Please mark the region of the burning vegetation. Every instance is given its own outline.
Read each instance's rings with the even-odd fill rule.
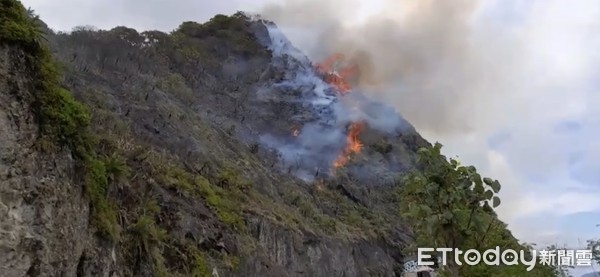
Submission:
[[[338,69],[337,67],[344,60],[344,56],[341,54],[334,54],[321,63],[317,64],[315,68],[318,72],[324,76],[324,80],[328,83],[332,85],[341,95],[345,95],[349,93],[352,88],[349,82],[349,80],[351,77],[356,75],[358,71],[358,67],[354,65],[347,66],[343,66]]]
[[[324,76],[324,80],[335,88],[336,92],[341,96],[347,95],[351,91],[352,87],[350,84],[349,79],[357,74],[359,68],[355,65],[342,65],[345,57],[341,54],[335,54],[315,66],[315,69]],[[334,170],[335,169],[345,166],[353,155],[360,153],[363,148],[363,143],[360,141],[359,136],[362,132],[366,124],[363,120],[357,122],[353,122],[348,129],[345,147],[341,154],[337,157],[333,163]]]
[[[351,155],[360,153],[363,148],[363,144],[358,137],[363,130],[365,126],[365,122],[359,121],[361,122],[355,122],[350,125],[347,137],[346,146],[342,152],[335,161],[333,165],[335,169],[345,166],[348,162],[351,156]]]

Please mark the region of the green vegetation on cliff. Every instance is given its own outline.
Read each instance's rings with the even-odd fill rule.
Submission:
[[[61,87],[60,81],[61,77],[59,65],[52,59],[51,53],[46,45],[44,36],[37,17],[23,7],[17,0],[2,0],[0,12],[0,43],[9,46],[17,47],[25,52],[25,56],[30,74],[34,77],[31,88],[34,93],[34,97],[32,105],[40,125],[41,133],[54,139],[53,143],[69,146],[78,154],[85,154],[89,149],[89,139],[86,131],[90,121],[90,114],[85,105],[75,100],[70,92]]]
[[[494,209],[500,205],[500,198],[496,195],[502,187],[497,180],[482,177],[473,166],[463,166],[455,159],[447,159],[441,153],[442,144],[437,143],[432,148],[419,149],[419,171],[414,171],[406,177],[405,185],[400,188],[400,208],[404,217],[411,226],[415,236],[413,247],[406,250],[414,251],[416,247],[448,248],[465,250],[472,249],[482,252],[499,247],[503,251],[509,249],[529,252],[530,248],[526,245],[521,245],[507,229],[507,225],[498,219]],[[448,256],[448,264],[441,272],[442,276],[498,276],[562,276],[563,269],[538,264],[529,272],[526,264],[493,266],[481,263],[476,266],[470,266],[463,261],[462,265],[455,263],[454,251]]]
[[[163,241],[167,240],[166,232],[155,224],[155,218],[158,207],[154,206],[150,213],[146,212],[140,214],[137,220],[125,228],[128,234],[122,239],[120,233],[123,228],[120,223],[121,212],[116,202],[111,196],[114,186],[128,177],[130,172],[129,166],[114,146],[114,141],[98,136],[92,135],[92,113],[87,105],[75,99],[71,93],[61,85],[61,67],[53,58],[50,50],[46,44],[46,39],[39,20],[31,10],[26,10],[18,0],[0,0],[0,46],[18,51],[16,55],[23,55],[26,70],[31,77],[28,83],[28,88],[32,93],[32,98],[24,101],[29,101],[39,125],[39,149],[46,152],[60,151],[64,148],[69,150],[77,159],[78,167],[85,171],[84,190],[90,202],[90,221],[100,238],[113,243],[124,243],[127,239],[134,261],[150,257],[156,273],[163,276],[171,276],[165,268],[161,252]],[[194,255],[185,271],[196,276],[210,276],[202,251],[196,247],[186,246]]]
[[[114,240],[117,236],[117,219],[116,208],[107,198],[110,174],[121,174],[115,170],[122,170],[99,158],[96,149],[97,140],[91,134],[89,127],[91,119],[89,108],[84,104],[76,100],[70,92],[61,86],[61,77],[60,66],[53,59],[50,51],[45,43],[45,38],[38,19],[32,12],[25,9],[18,1],[10,0],[2,0],[0,11],[0,42],[6,46],[20,49],[24,52],[28,71],[34,77],[30,88],[33,93],[33,99],[31,104],[40,126],[40,146],[46,151],[51,151],[62,147],[66,147],[83,162],[86,173],[86,185],[85,190],[91,202],[90,207],[92,211],[91,221],[97,228],[100,235]]]

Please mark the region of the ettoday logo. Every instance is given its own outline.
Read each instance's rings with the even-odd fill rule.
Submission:
[[[508,249],[501,251],[500,247],[495,247],[497,248],[485,250],[482,254],[479,250],[471,249],[464,251],[459,249],[445,248],[418,248],[418,259],[417,264],[423,266],[430,266],[435,263],[430,260],[433,256],[425,253],[437,252],[442,254],[440,255],[434,255],[440,257],[441,265],[448,265],[448,253],[453,253],[454,259],[454,263],[460,266],[465,264],[474,266],[482,262],[487,265],[514,265],[523,264],[528,266],[526,271],[531,271],[537,263],[537,255],[535,250],[528,253],[522,250],[518,251]]]
[[[501,251],[500,247],[495,248],[486,250],[482,254],[478,250],[472,249],[465,251],[449,248],[418,248],[418,258],[417,265],[424,266],[429,266],[435,264],[431,261],[432,257],[437,257],[442,265],[448,265],[448,254],[452,252],[454,257],[454,263],[460,266],[464,263],[468,265],[476,265],[482,262],[487,265],[518,265],[520,264],[527,265],[527,271],[531,271],[537,263],[547,266],[591,266],[593,257],[591,249],[574,250],[560,249],[546,250],[516,251],[512,249],[508,249]],[[438,251],[437,252],[442,254],[432,255],[426,254]]]

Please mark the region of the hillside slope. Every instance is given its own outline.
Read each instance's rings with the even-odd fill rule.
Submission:
[[[69,34],[46,34],[47,38],[63,66],[64,85],[91,110],[90,135],[94,159],[79,157],[77,150],[69,155],[68,144],[58,149],[33,151],[32,145],[38,140],[36,114],[27,101],[36,92],[29,89],[35,66],[19,57],[30,55],[13,44],[3,44],[2,70],[4,126],[8,129],[3,138],[4,154],[33,152],[37,159],[27,156],[6,163],[8,183],[16,184],[2,195],[36,191],[36,199],[25,201],[16,196],[3,201],[11,212],[11,251],[4,254],[12,276],[34,271],[52,275],[103,275],[118,271],[122,275],[181,274],[216,272],[221,276],[393,276],[401,257],[400,250],[405,236],[394,212],[393,199],[384,197],[394,184],[392,179],[378,180],[372,175],[330,170],[331,159],[344,145],[345,122],[323,127],[315,133],[315,141],[322,140],[318,132],[341,133],[318,151],[334,147],[328,153],[308,152],[305,159],[320,163],[324,168],[309,181],[302,172],[303,165],[293,166],[282,155],[285,151],[269,143],[290,135],[294,126],[324,123],[318,114],[334,110],[331,104],[319,107],[306,104],[324,99],[335,100],[335,95],[314,95],[312,90],[298,87],[319,80],[306,59],[289,56],[289,45],[283,43],[275,50],[271,23],[250,20],[240,14],[230,17],[218,16],[205,24],[185,23],[173,33],[148,32],[141,34],[123,27],[107,31],[80,30]],[[363,165],[377,153],[383,165],[410,166],[409,156],[402,156],[425,143],[413,130],[394,136],[394,150],[387,153],[391,159],[370,148],[363,155]],[[304,76],[313,75],[308,83],[284,84],[298,79],[299,67],[304,67]],[[372,131],[373,145],[385,136]],[[310,147],[310,138],[301,137],[301,147]],[[374,181],[368,186],[360,185],[358,177]]]
[[[317,130],[312,138],[304,138],[313,122],[322,123],[317,114],[329,111],[331,106],[316,107],[306,104],[328,96],[315,95],[312,90],[300,87],[308,84],[296,81],[301,73],[299,67],[309,70],[306,63],[279,51],[286,48],[273,49],[272,36],[264,22],[248,22],[243,15],[230,17],[218,16],[204,25],[188,22],[169,35],[156,32],[139,34],[133,30],[122,28],[99,32],[81,31],[55,37],[57,55],[68,65],[65,82],[77,97],[93,106],[96,132],[117,141],[116,145],[131,145],[129,149],[118,149],[121,155],[134,161],[139,154],[148,166],[129,164],[143,179],[156,178],[155,189],[178,199],[185,190],[191,190],[190,203],[196,204],[198,197],[207,201],[205,209],[216,211],[215,226],[209,227],[190,214],[184,222],[199,221],[189,232],[195,231],[190,242],[208,239],[225,245],[226,252],[242,259],[240,267],[243,276],[271,274],[318,276],[364,276],[373,273],[391,277],[400,258],[399,248],[391,242],[401,245],[402,231],[392,237],[391,231],[402,227],[389,220],[387,214],[396,214],[392,199],[377,199],[388,193],[394,180],[374,180],[377,176],[370,174],[373,184],[366,186],[354,180],[355,176],[338,172],[336,177],[327,176],[329,168],[321,169],[320,187],[302,180],[302,167],[287,161],[270,141],[292,139],[292,128],[307,125],[296,139],[311,147],[310,142],[322,143],[323,132],[341,132],[332,142],[307,153],[301,160],[329,167],[334,154],[345,144],[343,124]],[[416,133],[407,133],[395,141],[397,153],[388,153],[389,157],[410,158],[403,153],[416,151],[417,143],[424,143]],[[199,174],[207,178],[212,188],[195,188],[180,184],[181,173],[193,179]],[[217,190],[223,199],[212,204],[208,190]],[[186,229],[182,222],[173,222],[164,229]],[[388,190],[368,192],[366,188],[386,185]],[[375,153],[386,159],[373,149],[363,155],[366,160]],[[373,135],[373,146],[384,136]],[[168,163],[170,168],[155,170],[151,166],[163,167]],[[265,257],[249,257],[251,253],[261,253]],[[176,205],[172,209],[179,213],[182,208]],[[329,154],[322,151],[329,147],[333,148]],[[321,155],[326,157],[322,160],[312,158]],[[207,252],[220,249],[202,249]]]
[[[273,23],[237,14],[230,16],[218,15],[205,24],[186,22],[170,34],[154,31],[140,33],[125,27],[97,31],[82,28],[70,33],[38,32],[39,21],[30,18],[18,1],[3,0],[0,12],[0,102],[0,199],[3,225],[0,234],[0,256],[6,276],[286,276],[400,276],[404,248],[412,238],[399,215],[396,189],[402,185],[398,177],[415,167],[417,149],[431,146],[391,108],[365,97],[358,92],[344,93],[287,41]],[[359,152],[347,150],[357,139],[360,143]],[[516,242],[508,232],[501,234]]]

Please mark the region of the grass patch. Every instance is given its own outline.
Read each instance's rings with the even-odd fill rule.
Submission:
[[[171,166],[166,168],[161,172],[159,173],[160,179],[166,187],[177,189],[179,191],[197,195],[198,191],[193,181],[191,174],[179,167],[175,166]]]
[[[152,260],[154,271],[158,276],[171,276],[165,266],[164,258],[161,253],[160,246],[163,244],[167,237],[167,233],[157,225],[152,215],[141,215],[130,230],[134,242],[139,252],[140,257],[144,255]]]
[[[325,213],[325,219],[319,219],[317,222],[318,226],[328,233],[335,232],[340,232],[346,229],[351,237],[358,235],[372,237],[384,234],[388,231],[390,227],[388,222],[380,215],[375,211],[370,208],[361,205],[352,201],[343,195],[338,191],[325,186],[314,192],[320,207]],[[326,218],[334,218],[338,220],[335,225]]]
[[[118,214],[118,209],[114,203],[110,201],[109,194],[109,186],[112,181],[118,180],[129,174],[129,169],[122,157],[115,154],[101,159],[95,158],[88,156],[86,160],[86,181],[85,192],[90,201],[91,215],[91,224],[96,227],[98,235],[115,242],[119,236],[119,228],[117,220]]]
[[[108,197],[109,181],[105,164],[101,160],[89,158],[87,162],[87,167],[86,194],[90,201],[91,215],[91,224],[96,227],[98,235],[105,238],[113,241],[117,240],[118,236],[117,209],[115,205],[109,201]]]
[[[182,276],[205,277],[212,277],[212,268],[210,264],[209,255],[197,247],[195,242],[187,240],[178,240],[171,237],[165,244],[164,252],[163,253],[165,258],[170,261],[167,265],[170,276]]]
[[[294,207],[295,207],[298,214],[301,218],[300,221],[309,223],[318,230],[326,234],[330,235],[334,235],[338,230],[338,221],[335,219],[327,215],[322,213],[320,209],[307,199],[311,195],[305,195],[299,192],[295,191],[291,191],[285,193],[283,197],[284,201]]]
[[[141,215],[138,219],[136,223],[131,227],[130,231],[134,236],[137,241],[138,245],[142,249],[147,253],[151,253],[153,248],[159,245],[166,237],[166,231],[165,231],[157,226],[155,221],[153,215]]]
[[[316,220],[317,226],[325,233],[331,235],[335,234],[337,230],[337,221],[334,219],[328,216],[320,216],[316,218]]]
[[[165,186],[176,189],[189,195],[202,197],[206,202],[207,206],[213,211],[220,221],[224,223],[228,226],[239,231],[244,231],[246,228],[243,216],[241,203],[245,201],[244,195],[249,190],[251,183],[238,175],[234,170],[226,169],[220,171],[214,179],[218,185],[214,185],[206,178],[200,175],[194,175],[177,166],[172,166],[164,169],[160,174],[160,179]]]
[[[176,96],[181,100],[190,103],[195,101],[194,94],[192,90],[188,87],[184,78],[180,74],[172,73],[167,76],[161,79],[158,84],[159,88],[166,92]]]
[[[201,194],[204,198],[211,209],[215,212],[219,219],[221,221],[231,227],[240,231],[245,231],[246,229],[241,207],[240,202],[235,200],[241,200],[240,197],[233,192],[225,190],[225,189],[211,185],[209,181],[203,177],[198,177],[196,184],[197,184]]]
[[[206,259],[205,254],[198,250],[195,250],[193,254],[193,268],[191,272],[191,276],[196,277],[211,277],[212,275],[212,271],[211,271]]]
[[[252,186],[251,182],[239,175],[239,173],[233,169],[228,167],[225,167],[218,172],[216,179],[217,185],[221,186],[221,187],[245,192],[249,190]]]
[[[170,245],[172,241],[166,230],[161,227],[156,221],[161,210],[155,199],[151,198],[141,199],[130,214],[136,216],[132,222],[123,233],[123,238],[120,242],[120,247],[124,256],[124,260],[131,265],[132,275],[138,275],[151,265],[154,276],[173,276],[164,255],[166,250],[170,249]]]

